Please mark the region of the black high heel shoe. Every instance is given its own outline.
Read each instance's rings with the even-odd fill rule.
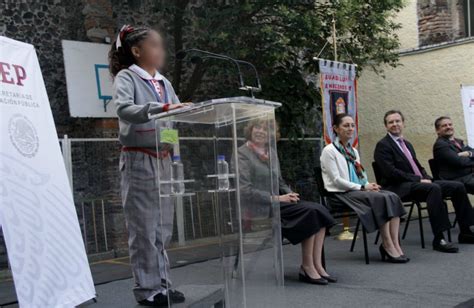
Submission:
[[[323,276],[321,275],[322,278],[327,280],[330,283],[336,283],[338,281],[337,277],[331,276],[333,275],[327,276]]]
[[[379,247],[379,249],[381,256],[382,261],[392,263],[397,263],[399,264],[408,262],[408,259],[401,256],[397,257],[394,257],[389,254],[385,249],[382,244]]]
[[[303,268],[304,267],[300,267],[299,278],[300,281],[303,282],[311,284],[322,285],[328,285],[328,280],[321,278],[316,279],[312,278],[307,274]]]

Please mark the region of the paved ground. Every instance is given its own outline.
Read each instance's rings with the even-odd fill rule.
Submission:
[[[433,251],[430,244],[432,238],[425,220],[427,248],[421,250],[416,221],[411,224],[407,238],[403,243],[406,254],[412,259],[410,263],[401,265],[382,263],[378,254],[377,246],[373,245],[374,234],[369,236],[369,245],[371,264],[366,266],[363,259],[362,240],[358,241],[355,252],[349,253],[349,242],[343,242],[328,238],[326,244],[326,252],[327,266],[330,273],[339,277],[339,283],[326,286],[315,286],[299,283],[296,278],[300,261],[300,250],[298,246],[284,245],[285,277],[285,288],[278,290],[263,286],[247,288],[249,301],[246,307],[420,307],[454,307],[463,303],[462,307],[474,307],[474,245],[460,245],[461,252],[457,254],[445,254]],[[214,290],[219,287],[220,272],[218,259],[174,268],[172,272],[176,285],[190,294],[204,294],[209,290]],[[91,308],[100,307],[110,308],[137,307],[131,292],[133,282],[130,278],[96,286],[98,303],[88,303],[82,306]],[[264,272],[270,265],[271,256],[267,255],[268,259],[265,264],[265,254],[261,254],[255,260],[254,274],[260,270]],[[453,231],[453,238],[457,239],[457,231]]]

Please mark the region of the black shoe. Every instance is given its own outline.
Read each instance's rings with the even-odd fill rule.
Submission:
[[[168,307],[169,305],[168,296],[164,295],[166,294],[159,293],[153,297],[153,301],[150,301],[147,299],[139,301],[138,302],[139,304],[143,306],[156,307]]]
[[[451,243],[450,243],[443,239],[442,239],[437,243],[433,242],[433,249],[437,251],[448,253],[456,253],[459,251],[458,247],[457,247]]]
[[[299,275],[299,280],[306,283],[320,285],[328,285],[328,280],[321,278],[315,279],[310,277],[305,271],[302,267],[301,267]]]
[[[329,276],[321,276],[322,278],[326,280],[330,283],[336,283],[338,281],[337,278],[337,277],[331,275]]]
[[[474,233],[460,233],[458,237],[458,242],[461,244],[474,244]]]
[[[169,297],[171,302],[174,303],[181,303],[185,301],[185,297],[183,293],[177,290],[175,290],[169,289],[171,290],[168,290]]]
[[[392,263],[397,263],[399,264],[406,263],[410,260],[408,258],[400,256],[398,257],[394,257],[389,254],[385,249],[382,244],[379,247],[379,253],[380,251],[382,261]]]

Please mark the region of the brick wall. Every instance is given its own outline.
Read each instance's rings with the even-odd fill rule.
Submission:
[[[419,40],[420,46],[422,46],[451,41],[465,36],[464,18],[463,11],[463,0],[419,0],[417,5],[418,17],[418,22]]]

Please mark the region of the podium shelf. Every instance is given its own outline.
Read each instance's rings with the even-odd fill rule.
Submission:
[[[160,194],[160,197],[164,198],[173,197],[191,197],[195,195],[195,193],[184,193],[180,194]]]

